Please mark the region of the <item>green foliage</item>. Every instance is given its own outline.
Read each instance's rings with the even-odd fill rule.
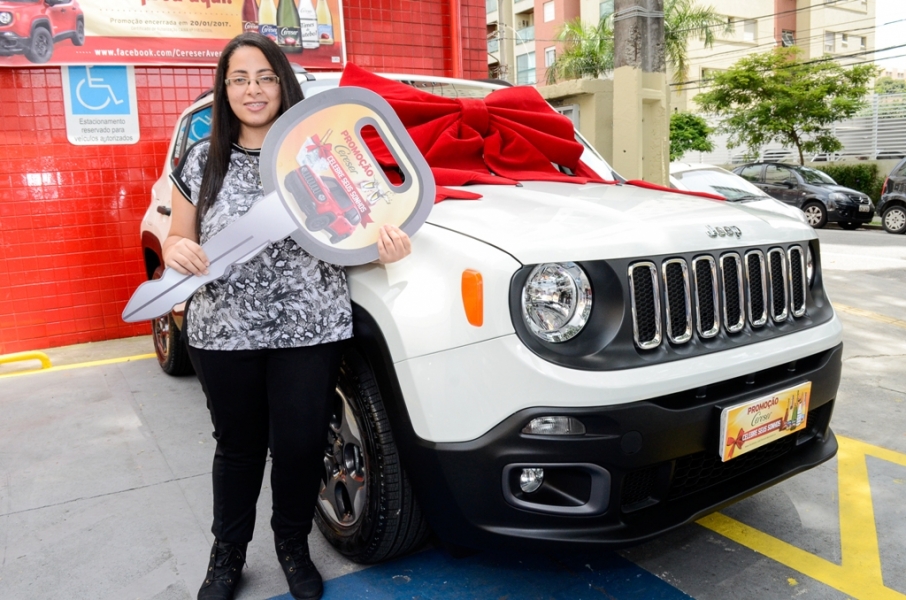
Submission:
[[[565,43],[563,49],[555,59],[554,63],[547,71],[547,83],[552,84],[561,79],[597,78],[613,70],[614,64],[613,14],[601,18],[597,24],[586,26],[578,18],[564,24],[557,34],[557,40]],[[686,79],[688,72],[688,60],[687,41],[693,36],[698,36],[708,48],[714,45],[715,29],[729,27],[710,7],[704,8],[695,6],[695,0],[664,0],[665,50],[666,60],[674,69],[674,80],[680,82]]]
[[[906,94],[906,81],[896,80],[890,77],[881,77],[875,81],[875,92],[880,95],[893,94]]]
[[[831,164],[814,168],[823,171],[836,181],[839,185],[851,188],[869,195],[875,204],[880,200],[880,193],[884,179],[879,172],[878,165],[874,163],[864,163],[862,164]]]
[[[558,40],[564,42],[564,49],[556,58],[554,62],[547,70],[547,84],[553,84],[559,79],[597,78],[613,70],[614,63],[613,32],[610,17],[604,17],[594,26],[586,26],[577,18],[564,24],[557,36]]]
[[[877,66],[866,64],[845,68],[831,60],[801,61],[799,48],[787,47],[742,58],[727,71],[716,73],[709,90],[696,96],[695,100],[703,110],[717,115],[721,119],[720,130],[729,134],[728,144],[730,148],[746,145],[752,152],[774,140],[787,147],[794,147],[799,151],[800,164],[804,164],[804,153],[831,153],[841,149],[843,144],[830,132],[830,126],[835,122],[852,117],[864,106],[869,83],[877,72]]]
[[[690,113],[676,112],[671,115],[670,124],[670,161],[679,160],[687,151],[709,152],[713,150],[713,143],[708,139],[712,130],[707,124],[704,118]]]

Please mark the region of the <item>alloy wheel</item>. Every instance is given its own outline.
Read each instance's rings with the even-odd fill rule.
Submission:
[[[364,513],[367,503],[367,474],[361,433],[349,401],[341,390],[337,388],[337,401],[330,421],[327,439],[328,445],[325,451],[324,462],[325,472],[318,499],[324,513],[335,525],[346,528],[354,526]]]
[[[902,231],[906,226],[906,209],[896,207],[886,211],[884,215],[883,226],[889,231]]]
[[[821,208],[816,205],[812,205],[805,208],[804,212],[807,221],[809,225],[815,227],[821,223],[823,217]]]

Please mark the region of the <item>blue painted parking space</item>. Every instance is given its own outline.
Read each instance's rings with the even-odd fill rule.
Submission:
[[[565,555],[556,557],[539,555],[485,552],[468,558],[456,559],[437,549],[426,551],[325,582],[325,600],[351,599],[376,600],[428,599],[465,600],[500,598],[571,600],[597,599],[620,600],[687,600],[689,596],[629,561],[613,553]],[[293,600],[288,593],[270,600]]]

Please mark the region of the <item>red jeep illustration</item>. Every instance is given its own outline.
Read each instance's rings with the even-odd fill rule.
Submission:
[[[76,0],[0,0],[0,56],[10,56],[16,54],[24,54],[29,61],[40,64],[48,62],[53,54],[55,42],[69,38],[75,46],[83,46],[85,39],[85,27],[83,14]]]
[[[284,181],[285,187],[292,195],[306,216],[305,226],[309,231],[316,232],[328,228],[331,234],[330,241],[333,245],[350,236],[361,221],[361,216],[351,199],[336,180],[328,176],[321,177],[307,166],[303,166],[287,175]]]

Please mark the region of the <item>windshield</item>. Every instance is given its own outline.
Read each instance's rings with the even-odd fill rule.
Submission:
[[[806,183],[820,185],[836,185],[836,182],[828,175],[820,171],[806,167],[801,167],[796,170],[802,175],[806,182]]]
[[[757,198],[769,198],[766,194],[749,182],[734,174],[719,168],[699,169],[672,174],[674,178],[680,181],[688,190],[722,195],[730,201],[736,201]]]

